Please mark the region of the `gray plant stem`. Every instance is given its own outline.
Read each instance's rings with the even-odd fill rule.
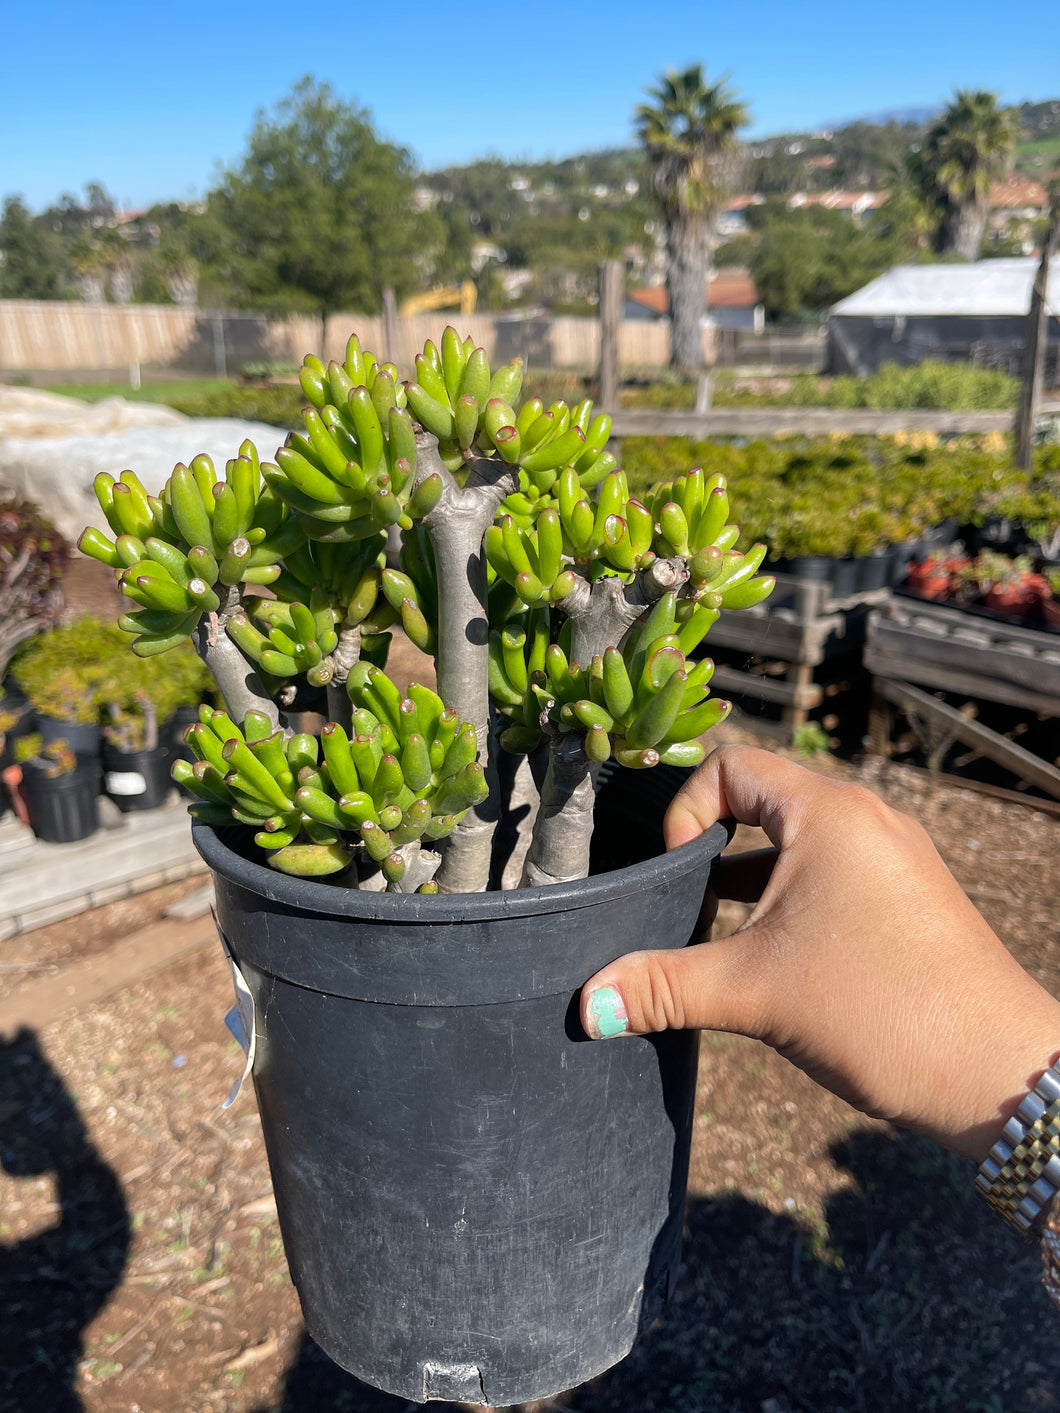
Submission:
[[[584,750],[580,733],[562,733],[553,741],[532,840],[523,871],[522,886],[534,886],[573,881],[588,876],[595,798],[592,766]]]
[[[219,609],[215,613],[203,614],[191,635],[193,646],[211,674],[224,702],[228,714],[236,723],[241,722],[250,709],[268,716],[275,730],[281,727],[279,710],[265,689],[256,672],[225,631],[226,622],[241,609],[238,587],[230,586],[225,589]]]
[[[566,733],[553,740],[531,844],[523,873],[522,886],[569,881],[587,876],[594,817],[594,776],[580,733]],[[609,646],[616,646],[648,607],[668,591],[682,587],[689,575],[683,560],[657,560],[628,584],[616,576],[600,578],[591,585],[581,578],[563,603],[572,624],[571,658],[585,668]]]
[[[348,674],[360,659],[362,632],[360,626],[340,630],[337,646],[332,653],[333,675],[326,689],[328,719],[340,724],[347,733],[351,733],[353,708],[347,689]]]
[[[515,487],[515,472],[498,459],[476,458],[471,461],[466,482],[462,489],[441,464],[434,436],[417,433],[417,480],[438,469],[445,487],[437,505],[424,519],[434,552],[438,583],[437,691],[448,708],[457,712],[460,720],[476,726],[480,758],[484,758],[490,794],[481,805],[468,812],[452,831],[438,876],[440,890],[454,893],[485,891],[489,880],[492,839],[498,816],[496,771],[489,757],[488,631],[486,563],[482,540],[502,501]]]
[[[441,856],[433,850],[424,847],[417,840],[400,847],[397,851],[405,861],[406,867],[405,873],[400,881],[389,885],[389,891],[404,893],[414,893],[425,883],[433,879],[442,862]]]
[[[571,659],[587,670],[594,656],[602,656],[607,647],[616,646],[646,609],[668,591],[679,589],[689,578],[683,559],[657,559],[648,569],[640,571],[628,585],[618,576],[601,577],[592,584],[580,577],[562,605],[572,624]]]

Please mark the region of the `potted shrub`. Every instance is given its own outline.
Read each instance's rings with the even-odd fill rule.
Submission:
[[[55,739],[45,742],[38,732],[17,739],[15,757],[20,776],[18,785],[28,821],[37,837],[47,842],[70,843],[90,836],[99,826],[98,801],[98,771],[91,761],[80,760],[74,750],[64,741]]]
[[[109,672],[110,629],[96,618],[86,615],[67,625],[39,634],[18,651],[12,665],[12,673],[37,713],[37,724],[44,741],[62,740],[83,757],[98,757],[100,740],[99,714]]]
[[[758,572],[766,546],[739,552],[725,479],[694,469],[637,500],[607,448],[611,419],[582,404],[520,399],[521,362],[491,370],[485,352],[450,329],[417,357],[411,382],[350,340],[343,364],[308,357],[300,373],[305,422],[268,463],[246,442],[220,475],[205,456],[179,466],[156,498],[129,472],[95,481],[114,538],[87,529],[79,546],[113,568],[133,607],[121,621],[136,654],[154,657],[190,637],[214,678],[225,709],[205,709],[186,735],[197,761],[176,763],[174,776],[197,794],[195,841],[215,874],[218,920],[247,1004],[253,1071],[289,1262],[310,1330],[330,1356],[363,1378],[406,1398],[514,1403],[572,1386],[622,1358],[664,1294],[677,1259],[694,1087],[695,1038],[676,1033],[612,1047],[584,1044],[574,1003],[579,986],[601,963],[636,946],[683,946],[693,930],[722,828],[680,851],[588,877],[597,778],[638,779],[702,759],[701,734],[729,710],[709,695],[710,661],[693,656],[720,610],[758,604],[773,584]],[[390,632],[397,625],[437,662],[437,683],[397,686],[382,669]],[[310,689],[320,694],[327,720],[317,737],[291,731],[284,716]],[[652,830],[648,817],[622,840],[628,857]],[[386,537],[400,531],[401,568],[386,565]],[[520,843],[498,822],[534,819]],[[503,875],[523,887],[489,891]]]
[[[0,497],[0,679],[4,675],[14,652],[25,640],[52,627],[56,622],[63,606],[62,583],[70,553],[69,544],[41,514],[37,506],[22,498],[2,493]]]
[[[907,568],[906,585],[909,591],[922,597],[941,601],[952,597],[954,574],[960,571],[960,564],[944,551],[938,550],[933,552],[924,559],[910,563]]]
[[[1042,620],[1046,625],[1052,628],[1060,628],[1060,569],[1047,569],[1044,576],[1046,587],[1046,591],[1042,593],[1040,600],[1040,612]]]
[[[203,696],[208,686],[208,674],[188,642],[177,646],[161,663],[156,657],[141,658],[129,653],[127,635],[116,628],[108,630],[108,670],[102,693],[102,759],[104,791],[123,813],[162,807],[171,786],[170,769],[174,753],[169,744],[170,725],[180,707]]]

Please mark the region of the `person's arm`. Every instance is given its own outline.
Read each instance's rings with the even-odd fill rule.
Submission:
[[[865,788],[833,782],[765,751],[733,745],[713,752],[675,798],[664,823],[668,847],[677,847],[723,817],[762,827],[774,848],[721,862],[715,892],[755,904],[749,919],[731,937],[675,951],[634,953],[609,964],[586,983],[581,998],[582,1023],[590,1036],[649,1033],[673,1027],[733,1031],[766,1041],[823,1085],[863,1111],[933,1137],[953,1151],[982,1160],[1025,1095],[1060,1054],[1060,1004],[1018,965],[963,893],[918,822],[893,810]]]

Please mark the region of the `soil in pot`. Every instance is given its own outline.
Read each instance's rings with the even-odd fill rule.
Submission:
[[[721,826],[683,850],[575,884],[505,893],[435,897],[369,894],[286,878],[230,848],[234,835],[194,826],[196,843],[215,875],[219,923],[254,998],[256,1047],[253,1071],[288,1259],[312,1336],[336,1362],[376,1386],[416,1402],[434,1398],[503,1404],[543,1397],[584,1381],[622,1359],[664,1299],[679,1257],[698,1039],[684,1033],[592,1043],[577,1020],[577,995],[583,981],[608,960],[640,946],[682,946],[695,928],[712,859],[726,842]]]

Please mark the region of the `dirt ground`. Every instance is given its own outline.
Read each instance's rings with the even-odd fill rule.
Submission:
[[[222,1019],[232,1000],[229,976],[207,917],[201,949],[94,1004],[0,1040],[0,1413],[398,1413],[413,1406],[370,1389],[332,1365],[306,1336],[284,1258],[257,1113],[249,1085],[226,1113],[219,1106],[244,1062]],[[1058,1318],[1037,1286],[1038,1252],[1014,1239],[972,1194],[973,1166],[861,1116],[827,1095],[764,1046],[731,1036],[703,1037],[683,1274],[669,1313],[618,1368],[554,1401],[573,1412],[782,1413],[909,1408],[1014,1413],[1060,1408]],[[893,765],[851,763],[824,756],[812,768],[867,783],[924,823],[960,882],[1021,963],[1060,996],[1060,910],[1055,882],[1059,821],[1028,806],[984,798]],[[0,987],[56,975],[151,924],[196,878],[6,942],[0,950]],[[718,931],[738,926],[743,910],[724,905]],[[715,737],[748,740],[747,731],[725,722]],[[741,829],[737,847],[756,847],[761,837]],[[95,607],[89,580],[80,606]]]
[[[254,1099],[248,1088],[225,1114],[218,1106],[242,1066],[242,1053],[222,1025],[231,986],[217,943],[208,942],[190,957],[100,1002],[0,1044],[0,1409],[7,1413],[83,1408],[88,1413],[305,1413],[318,1409],[397,1413],[408,1406],[343,1375],[306,1339],[282,1251]],[[1048,1409],[1060,1406],[1055,1316],[1036,1285],[1037,1252],[1013,1239],[971,1195],[972,1166],[855,1114],[756,1042],[708,1034],[702,1046],[684,1273],[671,1312],[620,1367],[558,1401],[573,1410],[732,1410],[949,1409]],[[963,885],[1020,961],[1060,995],[1060,915],[1054,886],[1058,821],[1036,811],[940,785],[898,768],[858,767],[825,757],[815,768],[868,783],[925,823]],[[4,943],[7,981],[61,969],[146,925],[196,879]],[[737,926],[743,911],[726,904],[720,930]]]

